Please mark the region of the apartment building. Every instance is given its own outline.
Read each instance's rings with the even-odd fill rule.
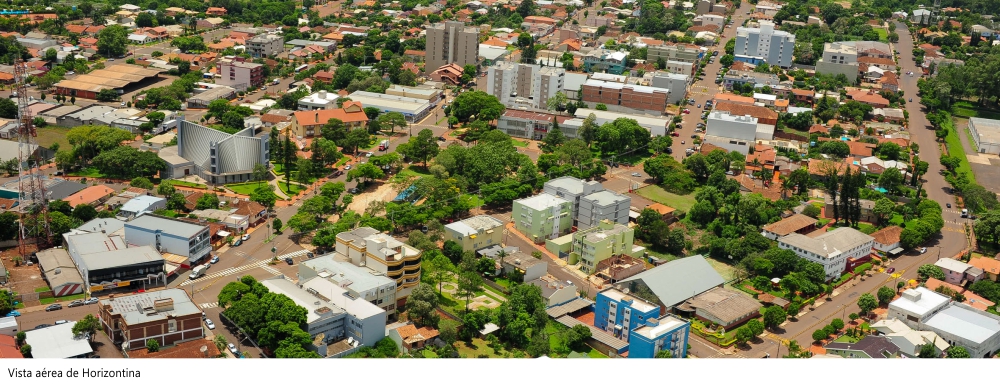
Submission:
[[[797,233],[793,233],[777,239],[779,248],[791,250],[801,258],[823,265],[827,279],[837,279],[845,270],[849,259],[861,259],[870,255],[874,244],[874,238],[857,230],[847,227],[842,227],[813,238]]]
[[[686,96],[687,87],[692,78],[690,74],[676,73],[668,73],[658,72],[653,75],[650,85],[654,87],[669,90],[667,101],[668,104],[676,104],[684,99]]]
[[[151,246],[161,253],[168,253],[188,258],[186,262],[180,265],[184,268],[190,268],[206,261],[212,250],[210,242],[211,235],[208,226],[196,224],[151,214],[144,214],[124,224],[124,242],[132,245]]]
[[[611,51],[600,49],[595,49],[586,54],[583,58],[583,67],[585,72],[594,73],[604,72],[619,75],[625,72],[627,52]]]
[[[818,73],[836,76],[842,74],[849,80],[853,82],[857,78],[859,69],[858,54],[856,46],[839,42],[824,43],[824,50],[823,55],[816,66],[816,72]]]
[[[303,331],[309,333],[311,337],[324,336],[324,344],[350,338],[362,346],[371,347],[384,337],[387,318],[385,311],[363,299],[352,296],[347,290],[328,280],[318,277],[303,281],[298,285],[280,276],[273,278],[260,281],[270,292],[287,296],[297,305],[306,309],[306,322]]]
[[[697,69],[696,64],[682,61],[669,60],[664,63],[665,67],[661,69],[664,71],[675,74],[679,74],[691,76],[695,75]]]
[[[779,113],[766,107],[755,105],[749,105],[735,102],[725,101],[718,101],[713,108],[713,112],[724,112],[734,116],[749,116],[757,119],[757,127],[755,137],[758,140],[769,140],[773,139],[774,132],[778,121]]]
[[[339,254],[344,256],[354,264],[360,266],[365,266],[396,281],[397,289],[397,306],[401,306],[412,290],[419,282],[421,271],[421,252],[397,240],[391,236],[368,227],[361,227],[354,230],[337,234],[335,250]]]
[[[582,86],[583,96],[583,101],[590,103],[604,104],[612,110],[616,106],[634,110],[662,114],[669,104],[670,90],[661,88],[588,79]]]
[[[174,288],[159,291],[120,296],[112,295],[99,301],[98,312],[103,331],[114,343],[116,347],[123,347],[128,350],[132,350],[145,348],[148,340],[155,340],[162,348],[183,342],[205,338],[200,308],[194,304],[186,290]]]
[[[246,61],[246,59],[241,57],[228,57],[218,61],[219,73],[220,77],[216,78],[216,84],[228,86],[240,91],[245,91],[249,88],[261,87],[265,81],[263,65]]]
[[[702,48],[694,44],[672,43],[664,43],[663,45],[647,46],[647,61],[655,62],[662,58],[665,61],[674,61],[696,64],[703,54]]]
[[[507,109],[504,113],[498,120],[497,129],[506,133],[512,137],[525,138],[535,140],[542,140],[552,128],[554,122],[557,117],[551,114],[536,112],[514,109]],[[560,125],[560,129],[566,138],[577,138],[577,128]]]
[[[435,24],[426,28],[426,58],[425,72],[430,73],[447,64],[456,64],[460,66],[478,64],[479,48],[478,29],[457,21],[447,21],[442,23]]]
[[[758,121],[756,118],[749,116],[743,116],[731,115],[727,112],[719,111],[713,111],[708,116],[704,141],[727,150],[728,151],[736,151],[745,155],[749,153],[749,148],[755,143]]]
[[[791,66],[795,42],[795,36],[785,31],[776,30],[773,22],[761,20],[758,28],[751,28],[739,27],[737,31],[734,55],[737,61],[746,62],[752,64],[758,64],[764,62],[770,65],[778,65],[785,69]]]
[[[573,224],[581,228],[590,227],[590,225],[587,226],[579,225],[577,221],[579,215],[582,198],[598,192],[605,191],[604,187],[600,182],[594,181],[586,181],[570,176],[563,176],[544,183],[543,192],[547,194],[567,200],[572,203],[572,212]]]
[[[446,241],[450,240],[462,246],[462,251],[477,251],[484,248],[502,244],[504,233],[504,223],[494,217],[487,215],[481,215],[445,225],[444,240]]]
[[[548,239],[553,239],[563,235],[572,228],[573,220],[573,202],[545,193],[536,196],[520,199],[513,202],[512,218],[515,224],[515,228],[534,242],[538,243]]]
[[[396,281],[387,277],[381,273],[364,266],[356,266],[347,261],[345,257],[335,253],[330,253],[322,256],[304,261],[298,265],[298,280],[303,281],[318,277],[328,280],[347,290],[350,295],[363,299],[391,314],[395,314],[396,304]]]
[[[278,35],[265,34],[255,36],[248,40],[246,45],[247,51],[252,57],[257,58],[275,57],[284,51],[284,41],[282,37]]]
[[[596,226],[603,221],[607,220],[613,223],[624,224],[628,223],[631,200],[629,196],[607,190],[603,190],[586,195],[580,198],[576,219],[578,228],[585,228]]]
[[[682,358],[687,357],[687,349],[690,330],[690,323],[670,314],[659,318],[647,318],[644,324],[634,329],[631,333],[629,340],[629,353],[628,358],[655,358],[660,351],[670,351],[670,356],[674,358]]]
[[[597,273],[599,264],[603,261],[617,255],[631,255],[634,247],[634,230],[626,225],[605,220],[593,227],[573,233],[573,254],[577,254],[580,260],[580,270],[590,274]]]
[[[599,292],[596,296],[594,326],[611,334],[618,339],[629,341],[631,331],[645,325],[648,319],[657,319],[660,315],[660,306],[630,295],[613,288]]]
[[[505,105],[511,107],[527,107],[544,110],[548,109],[547,103],[549,98],[562,90],[565,82],[565,70],[557,67],[544,67],[534,64],[527,64],[507,62],[500,62],[493,66],[489,67],[487,77],[487,91],[492,95],[497,97]]]

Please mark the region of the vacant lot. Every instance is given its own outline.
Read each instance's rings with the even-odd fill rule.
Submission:
[[[687,212],[696,202],[694,193],[686,195],[679,195],[669,192],[658,186],[654,185],[649,185],[636,191],[637,194],[651,200],[679,210]]]

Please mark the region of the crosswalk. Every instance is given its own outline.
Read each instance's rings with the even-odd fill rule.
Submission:
[[[262,268],[276,275],[281,275],[282,273],[268,265],[269,260],[265,259],[241,266],[233,267],[214,272],[196,280],[189,280],[181,283],[180,286],[185,286],[203,282],[211,281],[217,278],[234,275],[257,268]],[[307,250],[300,250],[293,252],[278,256],[279,261],[287,258],[293,258],[305,255],[310,251]]]
[[[198,306],[203,310],[218,307],[218,302],[210,302],[208,303],[203,303]]]

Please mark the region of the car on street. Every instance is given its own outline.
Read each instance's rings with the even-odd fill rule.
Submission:
[[[355,187],[356,188],[351,188],[351,189],[347,191],[352,194],[358,194],[360,190],[359,189]]]
[[[894,267],[890,267],[890,268],[886,270],[887,275],[888,274],[892,274],[895,270],[895,268]]]
[[[217,255],[216,256],[212,256],[214,257],[210,260],[211,265],[212,264],[218,263],[219,259],[219,256]]]
[[[234,247],[238,247],[239,246],[243,243],[242,239],[237,239],[233,244],[232,246]]]
[[[682,140],[681,144],[682,142],[682,144],[686,144],[685,141]]]
[[[678,137],[679,137],[679,133],[675,131],[676,132],[672,132],[671,135],[671,136]]]
[[[350,170],[352,167],[352,165],[346,165],[344,169],[345,170]]]
[[[637,172],[634,172],[630,174],[634,177],[640,177],[643,175]]]
[[[364,155],[367,157],[370,157],[374,155],[374,153],[372,152],[368,152]]]
[[[922,247],[920,250],[920,254],[922,254],[926,253],[927,249],[926,247]]]
[[[697,108],[701,108],[702,106],[703,105],[699,104],[698,103]]]
[[[673,151],[671,147],[670,149],[669,146],[666,150],[667,155],[668,154],[672,154]]]
[[[912,102],[914,100],[911,98],[909,98],[909,102]]]
[[[230,342],[227,346],[229,351],[235,355],[239,356],[239,352],[235,345],[231,343]]]
[[[436,140],[443,142],[447,141],[446,137],[440,136],[436,138],[438,139]]]
[[[92,297],[84,301],[84,305],[88,305],[97,303],[100,301],[96,298]]]
[[[693,134],[692,133],[691,138],[697,138],[698,136],[697,134]]]
[[[60,310],[64,307],[60,304],[54,304],[47,306],[45,309],[46,312],[51,311]]]
[[[690,110],[688,109],[684,109],[683,112],[685,114],[689,114],[690,112]]]
[[[66,306],[71,308],[74,307],[82,306],[84,305],[84,301],[82,300],[75,300],[71,302]]]
[[[51,324],[39,324],[33,328],[33,330],[37,330],[46,328],[52,326]]]
[[[54,325],[60,325],[68,323],[68,321],[66,320],[58,320],[56,321],[55,321]]]
[[[13,310],[11,311],[4,316],[7,317],[17,317],[21,315],[21,313],[20,312],[16,310]]]
[[[307,252],[307,258],[310,259],[314,258],[315,256],[313,252]]]
[[[246,241],[250,239],[250,235],[248,234],[244,234],[241,238],[241,240]]]
[[[293,265],[293,259],[291,257],[287,257],[283,260],[289,265]]]
[[[950,203],[946,203],[946,207],[948,208],[952,208],[952,205]]]
[[[215,325],[213,321],[210,319],[205,318],[205,323],[207,327],[209,330],[213,330],[215,329]]]
[[[121,102],[120,105],[121,107],[125,107],[126,106],[126,102]]]

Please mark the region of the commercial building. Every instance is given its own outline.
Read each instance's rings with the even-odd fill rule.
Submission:
[[[535,140],[540,140],[544,138],[553,127],[553,122],[556,121],[556,116],[552,114],[514,109],[507,109],[504,113],[498,120],[497,129],[506,133],[511,137],[524,138]],[[568,138],[576,138],[578,135],[577,128],[560,125],[560,131]]]
[[[595,49],[586,54],[583,58],[583,68],[585,72],[595,73],[604,72],[619,75],[624,73],[626,65],[627,52],[613,51],[602,49]]]
[[[282,37],[278,35],[264,34],[255,36],[248,40],[246,46],[247,51],[253,58],[274,57],[280,54],[284,49],[284,41]]]
[[[618,283],[614,287],[620,290],[628,289],[630,293],[652,293],[652,296],[646,299],[657,304],[661,307],[664,314],[689,299],[713,288],[722,286],[725,281],[706,260],[702,255],[695,255],[686,258],[678,259],[645,271]]]
[[[298,100],[298,110],[301,111],[336,109],[338,104],[335,102],[339,99],[339,95],[335,93],[330,93],[324,90],[319,91],[311,94]]]
[[[505,105],[511,107],[518,106],[544,110],[548,109],[547,105],[548,99],[563,90],[566,72],[563,68],[551,67],[543,67],[536,64],[522,64],[510,62],[500,62],[488,69],[486,90],[492,95],[497,97]]]
[[[149,213],[166,208],[166,199],[164,198],[147,195],[143,195],[131,199],[119,208],[116,218],[125,221],[130,220],[143,213],[149,212]]]
[[[655,358],[660,351],[669,351],[672,358],[682,358],[687,357],[687,349],[690,330],[690,323],[672,315],[668,315],[660,318],[648,318],[643,325],[635,328],[631,333],[629,340],[629,353],[628,358]]]
[[[724,75],[723,80],[723,84],[726,90],[732,90],[734,86],[742,86],[747,83],[753,84],[755,88],[761,88],[765,86],[769,86],[773,87],[779,84],[779,79],[776,75],[768,73],[760,73],[748,71],[736,70],[731,70]]]
[[[363,299],[351,296],[347,290],[328,280],[318,277],[304,281],[297,285],[281,276],[260,281],[270,292],[287,296],[298,305],[306,309],[307,315],[304,331],[314,338],[322,334],[324,343],[330,343],[349,338],[363,346],[371,347],[385,336],[386,312],[382,309]]]
[[[618,255],[631,255],[634,247],[634,229],[622,224],[611,222],[606,220],[599,223],[598,226],[578,231],[573,234],[573,252],[570,257],[570,262],[573,263],[576,256],[580,261],[580,270],[588,274],[596,274],[599,264],[603,261]]]
[[[759,28],[749,28],[741,27],[737,28],[736,40],[734,53],[736,60],[753,64],[765,62],[770,65],[778,65],[784,68],[790,67],[792,63],[792,55],[795,43],[795,35],[784,31],[776,30],[773,22],[761,20]]]
[[[847,227],[842,227],[825,233],[814,238],[795,233],[779,238],[778,243],[779,248],[791,250],[801,258],[823,265],[827,279],[837,279],[845,270],[849,259],[861,259],[870,255],[874,244],[874,238],[857,230]]]
[[[973,358],[992,358],[1000,349],[1000,316],[973,307],[963,303],[951,303],[925,320],[919,329],[933,331],[944,339],[950,344],[964,347]]]
[[[653,76],[650,84],[654,87],[668,90],[669,94],[668,93],[667,104],[676,104],[685,99],[687,87],[691,79],[690,74],[676,73],[668,73],[657,72]]]
[[[445,225],[444,238],[445,241],[451,240],[461,246],[464,251],[475,251],[495,245],[501,245],[504,235],[503,222],[489,215],[481,215],[455,222]]]
[[[322,127],[329,123],[333,119],[339,120],[349,129],[365,126],[369,120],[363,109],[361,102],[349,101],[344,103],[342,108],[322,109],[307,111],[298,111],[294,113],[291,121],[290,130],[296,137],[303,138],[316,136],[322,134]]]
[[[72,259],[66,249],[60,248],[52,248],[35,253],[41,271],[46,282],[53,293],[53,295],[58,297],[82,293],[86,286],[84,280]]]
[[[660,318],[660,306],[627,294],[622,291],[613,288],[602,291],[597,294],[594,310],[594,326],[609,333],[622,340],[628,341],[632,330],[645,325],[647,320]]]
[[[148,340],[155,340],[164,347],[191,340],[201,339],[205,337],[200,308],[194,304],[186,291],[182,289],[173,288],[152,292],[121,296],[112,295],[108,298],[100,300],[98,311],[104,332],[117,346],[121,346],[128,350],[132,350],[145,348]]]
[[[888,319],[894,318],[900,320],[910,327],[916,329],[921,330],[920,325],[949,304],[950,298],[942,294],[933,291],[925,287],[916,287],[918,288],[908,289],[903,292],[900,297],[890,303],[886,317]]]
[[[269,166],[269,141],[267,137],[257,137],[253,127],[242,130],[234,134],[230,134],[178,118],[177,135],[177,146],[164,148],[157,154],[169,165],[166,175],[170,178],[180,178],[186,175],[196,174],[211,184],[222,184],[244,182],[252,180],[254,167],[259,164]]]
[[[262,86],[266,80],[264,76],[264,69],[262,64],[252,63],[241,57],[228,57],[218,61],[219,75],[216,79],[216,84],[228,86],[240,91],[245,91],[250,88],[254,88]]]
[[[195,88],[196,92],[187,100],[188,108],[207,108],[212,101],[220,99],[229,100],[233,99],[236,96],[237,92],[234,88],[222,85],[208,89],[203,89]],[[196,93],[200,90],[203,92]]]
[[[684,302],[678,309],[685,312],[692,313],[697,318],[710,324],[718,325],[730,331],[744,322],[756,317],[760,314],[761,303],[741,291],[720,287],[716,287],[698,295]]]
[[[382,113],[389,112],[398,112],[404,115],[407,121],[411,123],[417,123],[424,119],[430,112],[434,108],[435,104],[426,100],[399,96],[375,93],[364,91],[356,91],[347,96],[353,101],[361,103],[364,108],[375,107]]]
[[[564,234],[572,227],[573,219],[572,213],[573,209],[573,202],[545,193],[534,196],[513,201],[512,219],[515,224],[515,228],[534,242],[541,242],[547,239],[556,238]]]
[[[610,111],[604,111],[586,108],[580,108],[576,110],[574,119],[570,119],[560,123],[560,127],[565,133],[570,131],[577,132],[582,125],[584,120],[592,113],[595,117],[595,124],[600,125],[622,118],[635,120],[640,126],[650,131],[651,136],[662,136],[666,135],[666,129],[670,122],[669,117],[625,113]]]
[[[401,306],[412,290],[419,282],[421,271],[421,252],[397,240],[391,236],[368,227],[361,227],[354,230],[337,234],[335,252],[343,256],[353,264],[359,266],[365,266],[386,276],[396,282],[396,290],[397,306]]]
[[[125,64],[117,64],[85,74],[76,75],[71,79],[63,80],[55,84],[55,94],[78,98],[97,99],[97,95],[104,90],[114,90],[120,95],[140,88],[158,82],[161,70]]]
[[[619,107],[658,114],[663,114],[669,104],[671,90],[662,88],[589,79],[582,87],[582,101],[595,104],[603,104],[612,109]],[[684,92],[683,88],[680,92]]]
[[[398,96],[424,100],[434,103],[443,98],[443,94],[442,90],[431,86],[423,85],[415,87],[412,87],[395,84],[386,89],[385,93],[388,95]]]
[[[968,120],[968,128],[976,147],[980,153],[996,154],[1000,154],[1000,121],[991,119],[973,117]]]
[[[31,346],[31,352],[32,358],[43,359],[82,358],[90,355],[93,351],[89,339],[85,335],[75,336],[72,330],[77,321],[73,321],[40,329],[30,330],[25,331],[25,344]]]
[[[758,120],[750,116],[737,116],[731,115],[727,112],[718,111],[714,111],[708,115],[704,142],[726,149],[728,151],[736,151],[746,155],[757,138],[757,130]]]
[[[479,31],[476,27],[468,26],[461,22],[453,21],[448,21],[432,25],[426,28],[426,58],[425,71],[429,73],[447,64],[456,64],[461,66],[478,64],[479,50]]]
[[[345,289],[353,296],[364,299],[391,314],[395,312],[396,298],[396,281],[388,278],[384,274],[363,266],[355,266],[341,256],[339,261],[335,252],[326,255],[304,261],[299,264],[298,279],[304,281],[317,277],[326,279]]]
[[[853,45],[843,44],[839,42],[824,43],[824,50],[822,58],[817,62],[816,69],[816,73],[831,75],[835,76],[841,74],[845,76],[848,80],[852,82],[857,79],[859,68],[857,48]]]
[[[871,329],[876,331],[879,335],[884,336],[891,342],[898,347],[901,354],[907,357],[914,358],[918,357],[921,349],[924,345],[933,344],[936,356],[940,356],[950,345],[946,340],[932,331],[912,329],[899,319],[891,318],[877,321],[871,324]]]
[[[703,54],[702,48],[694,44],[672,43],[665,43],[659,45],[655,45],[647,46],[647,60],[653,62],[663,59],[665,61],[674,61],[696,64]]]
[[[173,254],[187,259],[186,263],[180,265],[186,269],[206,261],[211,252],[209,227],[206,226],[150,214],[144,214],[124,224],[124,241],[131,245],[152,246],[157,252]]]

